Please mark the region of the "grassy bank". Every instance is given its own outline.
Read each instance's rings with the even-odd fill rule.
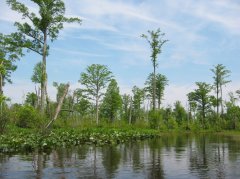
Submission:
[[[121,143],[132,140],[141,140],[149,138],[158,137],[160,132],[156,130],[147,129],[131,128],[126,129],[112,128],[98,128],[76,129],[71,129],[67,128],[63,129],[54,129],[47,134],[42,134],[39,132],[29,129],[25,129],[15,128],[10,130],[5,134],[0,136],[0,153],[19,152],[31,152],[35,150],[45,151],[54,149],[54,148],[74,146],[85,144],[104,145],[108,144],[112,145]]]

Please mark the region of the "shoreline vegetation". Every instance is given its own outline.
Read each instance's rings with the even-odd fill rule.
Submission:
[[[57,148],[63,148],[85,144],[88,145],[95,145],[99,146],[106,145],[114,145],[125,142],[130,141],[134,141],[147,139],[161,136],[157,130],[151,129],[130,128],[96,127],[82,129],[76,128],[52,129],[51,131],[43,133],[32,129],[23,129],[15,127],[11,130],[6,133],[0,136],[0,153],[9,153],[28,152],[32,152],[36,150],[41,151],[50,151]]]
[[[232,71],[222,64],[215,64],[210,71],[212,80],[211,84],[201,81],[195,82],[195,89],[190,89],[186,95],[187,99],[186,105],[176,99],[175,104],[164,106],[163,103],[165,90],[169,82],[167,75],[159,73],[158,66],[162,65],[158,61],[159,57],[168,41],[160,28],[148,31],[140,36],[148,43],[149,53],[149,59],[152,63],[152,72],[146,75],[146,79],[141,79],[144,84],[140,87],[133,84],[131,92],[122,94],[117,79],[118,79],[107,65],[101,64],[89,64],[83,71],[79,71],[80,77],[78,81],[81,87],[72,89],[68,83],[52,82],[57,91],[55,100],[51,99],[47,88],[48,84],[47,63],[48,55],[53,55],[51,49],[51,41],[57,40],[59,33],[63,28],[65,23],[76,23],[80,25],[82,20],[76,17],[65,17],[65,6],[63,0],[33,1],[38,8],[39,12],[31,12],[27,5],[16,0],[7,0],[8,7],[22,16],[23,21],[15,22],[16,32],[9,34],[0,34],[0,153],[41,150],[50,150],[56,147],[64,147],[73,145],[88,144],[102,145],[107,144],[116,144],[132,140],[138,140],[160,136],[165,133],[178,132],[218,132],[226,130],[240,131],[240,90],[233,91],[228,94],[228,100],[225,96],[225,86],[231,82],[230,76]],[[35,52],[41,56],[42,60],[35,65],[31,79],[35,86],[35,91],[28,91],[21,104],[17,103],[12,103],[8,96],[5,96],[4,89],[6,83],[11,83],[11,75],[17,68],[16,61],[21,60],[29,51]],[[18,88],[15,93],[21,94]],[[54,80],[61,80],[60,77]]]
[[[117,145],[122,143],[150,139],[168,135],[185,134],[193,135],[198,134],[205,134],[210,133],[214,135],[235,136],[240,136],[240,131],[225,131],[203,130],[198,131],[180,130],[167,130],[163,131],[155,129],[145,128],[140,128],[132,126],[125,127],[119,126],[102,126],[79,128],[57,128],[47,131],[43,132],[39,130],[33,129],[27,129],[21,128],[14,126],[8,126],[9,130],[4,134],[0,135],[0,154],[23,153],[30,153],[35,151],[40,152],[50,152],[55,149],[62,148],[75,147],[83,145],[94,145],[98,146],[111,145]]]

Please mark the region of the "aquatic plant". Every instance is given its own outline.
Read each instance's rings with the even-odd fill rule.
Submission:
[[[82,130],[74,129],[56,129],[50,132],[49,134],[45,135],[35,132],[35,133],[31,130],[16,130],[4,135],[0,135],[0,152],[4,153],[7,152],[31,152],[35,150],[45,151],[47,150],[51,150],[55,148],[63,147],[76,146],[82,144],[107,145],[114,145],[125,142],[131,140],[141,140],[149,138],[157,137],[159,136],[159,132],[155,130],[143,129],[125,129],[103,128],[91,128]]]

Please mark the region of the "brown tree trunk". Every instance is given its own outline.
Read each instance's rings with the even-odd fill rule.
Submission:
[[[46,128],[50,128],[49,127],[57,118],[63,104],[64,99],[66,96],[68,92],[69,86],[70,86],[69,83],[68,83],[65,88],[63,95],[60,99],[58,104],[56,110],[54,117],[48,124],[46,127]]]

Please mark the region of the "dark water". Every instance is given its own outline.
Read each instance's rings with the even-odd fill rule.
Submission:
[[[195,135],[186,135],[178,135],[164,136],[158,139],[154,139],[137,142],[131,142],[115,146],[96,147],[86,145],[76,148],[72,148],[57,150],[49,154],[40,154],[0,155],[0,179],[5,179],[52,178],[68,179],[79,178],[139,178],[193,178],[240,178],[240,136]]]

